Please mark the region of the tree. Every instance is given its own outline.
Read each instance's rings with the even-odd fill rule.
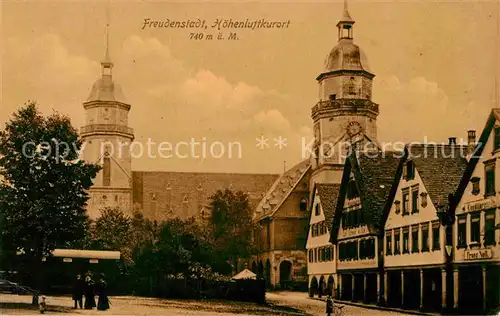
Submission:
[[[92,180],[99,170],[99,166],[87,163],[78,159],[82,143],[76,130],[68,117],[55,113],[47,117],[41,116],[34,102],[28,102],[25,106],[18,110],[0,133],[0,179],[0,214],[2,215],[1,230],[3,249],[13,254],[20,249],[25,252],[25,258],[31,259],[34,264],[40,264],[42,256],[49,256],[54,248],[82,239],[85,234],[85,225],[87,218],[85,207],[88,197],[87,190],[92,186]]]
[[[102,210],[100,217],[96,220],[92,230],[95,244],[102,250],[109,250],[120,251],[126,263],[131,261],[131,245],[132,241],[131,236],[131,219],[120,210],[120,208],[111,208],[107,207]]]
[[[251,215],[251,209],[247,195],[241,191],[235,192],[228,189],[224,191],[218,190],[211,198],[212,215],[211,220],[212,234],[215,248],[219,255],[219,259],[230,261],[234,269],[233,274],[237,269],[237,264],[238,258],[246,258],[253,252],[253,246],[251,242],[251,235],[254,227]]]

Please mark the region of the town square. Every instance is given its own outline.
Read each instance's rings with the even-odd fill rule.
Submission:
[[[375,1],[351,0],[312,2],[101,1],[85,2],[2,1],[2,94],[0,109],[0,314],[158,315],[500,315],[500,177],[496,177],[496,159],[500,157],[500,2]]]

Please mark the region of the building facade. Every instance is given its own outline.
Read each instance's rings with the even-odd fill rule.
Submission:
[[[458,203],[453,211],[454,219],[452,247],[453,257],[453,308],[468,313],[485,313],[500,306],[500,207],[500,198],[498,188],[500,188],[500,178],[496,176],[500,164],[497,160],[500,156],[500,109],[493,109],[489,116],[485,127],[479,139],[478,145],[473,156],[470,158],[468,167],[462,179],[457,195]]]
[[[421,145],[413,144],[405,148],[405,154],[402,159],[402,173],[400,178],[395,181],[396,192],[393,201],[387,201],[392,205],[385,220],[384,255],[384,300],[389,306],[402,308],[440,311],[446,308],[447,290],[445,238],[445,228],[441,225],[438,215],[438,207],[448,203],[448,195],[455,192],[465,169],[467,162],[464,155],[459,154],[466,148],[456,145]]]
[[[308,206],[309,184],[311,171],[308,159],[304,160],[287,171],[276,180],[255,209],[253,220],[257,227],[254,233],[254,241],[258,248],[258,252],[249,262],[253,272],[265,278],[269,286],[276,288],[285,288],[294,286],[294,283],[307,283],[307,261],[305,248],[308,226]]]
[[[395,193],[393,183],[401,171],[400,164],[400,157],[397,153],[377,151],[377,153],[369,152],[352,152],[351,156],[346,160],[330,240],[336,247],[337,251],[336,274],[338,281],[338,299],[375,304],[380,304],[383,297],[383,256],[381,250],[383,246],[384,215],[388,209]]]
[[[306,248],[308,256],[307,272],[308,276],[309,292],[311,297],[317,294],[320,297],[326,294],[332,295],[336,294],[336,251],[335,247],[330,241],[331,225],[340,188],[340,184],[317,183],[313,190],[314,192],[311,205],[313,210],[310,214],[309,225],[310,229],[307,238]]]

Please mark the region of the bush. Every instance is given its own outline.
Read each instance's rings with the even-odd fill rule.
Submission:
[[[186,278],[182,277],[171,277],[156,281],[146,278],[142,278],[138,279],[135,285],[135,294],[142,296],[148,296],[165,298],[196,299],[217,299],[252,302],[259,303],[265,303],[265,280],[219,280]]]

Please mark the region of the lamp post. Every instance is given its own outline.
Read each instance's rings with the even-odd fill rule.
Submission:
[[[455,221],[454,210],[456,206],[456,200],[454,194],[449,194],[448,199],[448,204],[438,207],[437,215],[439,219],[441,225],[445,227],[445,258],[446,284],[441,285],[446,287],[446,308],[443,312],[448,312],[451,310],[449,296],[450,298],[450,293],[454,293],[450,289],[453,289],[453,225]]]

